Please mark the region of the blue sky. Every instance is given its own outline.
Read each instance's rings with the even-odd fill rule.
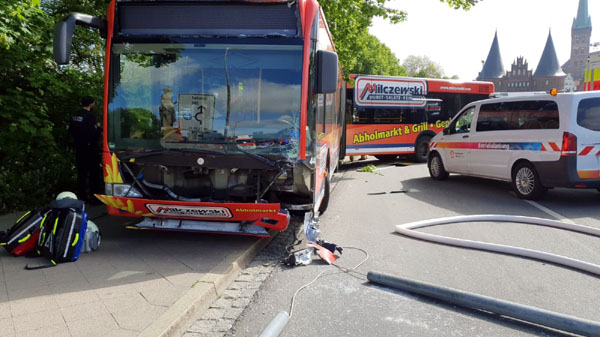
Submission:
[[[508,69],[518,56],[523,56],[529,64],[529,68],[534,71],[541,55],[550,29],[560,64],[564,64],[570,56],[571,32],[572,20],[576,16],[579,0],[483,0],[469,11],[455,10],[438,0],[393,0],[388,3],[389,7],[405,10],[408,14],[408,21],[394,25],[382,19],[376,19],[369,31],[389,47],[402,62],[409,55],[426,55],[441,66],[447,76],[457,75],[464,80],[474,80],[483,66],[481,61],[486,59],[495,33],[497,30],[504,69]],[[588,0],[588,11],[592,19],[592,33],[591,42],[600,42],[600,0]]]

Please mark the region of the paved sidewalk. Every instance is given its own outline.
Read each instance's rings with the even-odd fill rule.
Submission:
[[[256,238],[199,234],[127,230],[123,228],[132,218],[118,218],[107,216],[102,206],[89,208],[90,217],[99,227],[102,234],[102,242],[99,251],[83,254],[77,262],[60,264],[55,267],[31,271],[23,269],[26,264],[34,265],[47,262],[44,258],[11,257],[4,249],[0,249],[0,336],[117,336],[158,335],[167,332],[171,335],[177,335],[177,328],[170,329],[171,323],[186,324],[185,317],[191,309],[205,310],[238,274],[241,267],[266,243]],[[0,230],[4,230],[11,226],[21,214],[0,215]],[[206,307],[198,306],[205,301]]]

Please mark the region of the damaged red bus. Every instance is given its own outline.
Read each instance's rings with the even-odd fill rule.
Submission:
[[[106,19],[75,13],[55,26],[54,51],[56,63],[67,64],[75,25],[97,28],[106,40],[106,50],[103,131],[103,158],[105,194],[96,196],[108,206],[109,215],[143,217],[136,227],[168,230],[201,231],[261,236],[268,236],[268,229],[283,231],[289,223],[289,210],[325,211],[329,198],[329,181],[338,163],[344,116],[345,88],[334,47],[322,10],[316,0],[178,1],[140,1],[114,0],[109,4]]]
[[[421,78],[380,76],[374,75],[350,75],[354,80],[354,84],[348,83],[347,90],[345,145],[342,150],[348,156],[356,156],[373,155],[379,159],[392,159],[401,154],[415,155],[416,161],[423,162],[427,160],[430,139],[444,128],[452,117],[465,105],[473,101],[488,98],[494,91],[494,84],[490,82],[475,81],[461,82],[452,80]]]

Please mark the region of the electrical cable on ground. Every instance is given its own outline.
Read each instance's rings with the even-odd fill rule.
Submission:
[[[331,275],[343,273],[350,273],[354,272],[359,273],[355,270],[363,264],[369,259],[369,254],[364,250],[360,248],[352,247],[341,247],[347,249],[352,249],[362,251],[365,255],[365,259],[358,264],[352,268],[348,268],[334,264],[333,265],[342,271],[334,272],[326,274],[325,273],[330,270],[324,270],[319,273],[313,280],[297,289],[292,298],[290,306],[289,317],[290,319],[293,315],[293,310],[295,302],[296,297],[300,291],[309,286],[315,282],[324,275]],[[361,275],[366,277],[366,274],[358,273]]]
[[[290,313],[282,311],[277,314],[258,337],[271,337],[279,335],[293,314],[293,311],[296,298],[300,291],[311,285],[324,275],[331,275],[343,273],[347,273],[349,274],[354,273],[366,277],[366,274],[361,273],[356,270],[358,268],[366,262],[369,258],[369,253],[360,248],[352,247],[341,247],[344,249],[352,249],[362,251],[365,255],[365,259],[352,268],[348,268],[334,264],[333,265],[341,271],[326,273],[329,269],[321,271],[313,280],[297,289],[291,300],[290,307]]]

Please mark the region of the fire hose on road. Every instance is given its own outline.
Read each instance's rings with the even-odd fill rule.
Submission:
[[[441,218],[414,222],[401,225],[396,225],[396,232],[403,235],[427,241],[468,248],[525,257],[549,262],[573,268],[595,274],[600,276],[600,266],[598,265],[550,253],[512,246],[447,237],[428,233],[419,232],[414,229],[443,224],[470,222],[506,222],[530,224],[550,227],[578,232],[600,237],[600,229],[592,227],[567,223],[555,220],[532,217],[505,215],[472,215],[468,216],[460,216]]]
[[[376,283],[474,309],[486,311],[553,328],[587,336],[600,336],[600,323],[520,304],[422,282],[400,278],[375,272],[369,272],[367,276],[370,282]],[[420,232],[414,229],[443,224],[470,222],[508,222],[538,225],[573,231],[600,237],[600,229],[553,220],[532,217],[503,215],[473,215],[450,217],[414,222],[396,226],[396,232],[411,237],[427,241],[460,247],[513,255],[545,261],[577,269],[600,276],[600,266],[590,263],[550,253],[517,247],[448,237]]]

